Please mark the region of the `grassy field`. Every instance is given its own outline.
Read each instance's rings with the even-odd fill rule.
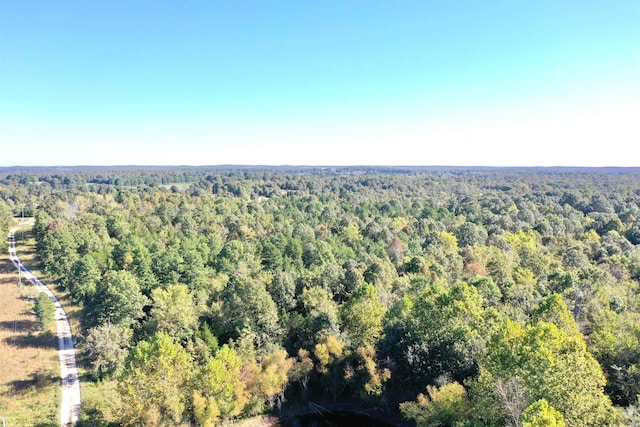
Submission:
[[[30,227],[25,227],[23,231],[22,227],[16,234],[16,242],[17,254],[23,264],[37,277],[45,284],[47,285],[56,296],[64,308],[70,323],[72,333],[75,338],[80,337],[82,333],[80,324],[81,308],[71,303],[69,293],[57,287],[48,275],[44,272],[40,262],[35,252],[35,240],[31,232]]]
[[[57,426],[60,391],[59,365],[57,351],[57,340],[52,331],[43,332],[39,328],[32,310],[33,305],[32,301],[37,293],[33,287],[24,282],[21,290],[18,285],[17,273],[7,254],[0,254],[0,419],[5,419],[7,427],[20,426]],[[24,265],[31,266],[26,261]]]
[[[80,420],[83,426],[92,427],[97,426],[101,427],[108,426],[115,426],[120,425],[115,421],[121,419],[122,403],[117,388],[117,381],[113,379],[106,379],[99,382],[86,382],[82,384],[82,388],[83,408]]]
[[[116,388],[116,380],[106,380],[96,383],[87,380],[82,357],[82,332],[80,324],[81,308],[71,302],[68,293],[54,285],[52,280],[43,270],[35,251],[35,240],[28,226],[16,233],[17,253],[22,263],[30,269],[33,274],[47,284],[65,308],[77,346],[76,356],[79,364],[79,373],[81,378],[82,404],[81,422],[83,426],[110,426],[110,420],[118,419],[121,404]],[[7,399],[7,404],[0,403],[0,417],[7,416],[7,426],[39,426],[58,425],[56,420],[60,394],[60,386],[58,358],[56,351],[57,342],[53,334],[48,334],[52,347],[50,370],[55,373],[54,385],[41,392],[50,394],[49,411],[41,411],[44,415],[21,419],[17,417],[23,410],[18,407],[14,422],[9,423],[10,419],[4,408],[9,406],[11,399]],[[1,292],[5,289],[14,289],[17,293],[18,299],[21,295],[36,295],[36,291],[29,285],[23,283],[22,293],[18,290],[17,279],[14,268],[7,255],[1,255],[3,270],[3,278],[2,285],[6,279],[7,285],[0,288],[0,310],[3,310],[4,304],[11,305]],[[25,316],[29,318],[30,324],[33,329],[32,334],[37,335],[37,328],[35,316],[30,313],[32,304],[28,299],[24,298],[20,301],[25,304]],[[17,360],[26,360],[22,354],[13,354],[0,350],[0,363],[6,358]],[[31,396],[24,396],[25,403],[37,397],[39,390],[34,390]],[[11,319],[16,315],[3,311],[0,315]],[[10,370],[7,370],[7,381],[14,381],[11,377]],[[2,396],[4,390],[0,390]],[[4,381],[0,376],[0,381]]]

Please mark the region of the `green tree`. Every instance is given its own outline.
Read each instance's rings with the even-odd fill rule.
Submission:
[[[400,410],[403,416],[414,421],[418,427],[439,427],[459,425],[467,419],[471,408],[466,391],[463,386],[456,382],[452,382],[439,387],[427,386],[427,395],[421,394],[418,395],[417,401],[400,403]]]
[[[455,230],[455,235],[458,241],[459,247],[471,246],[477,244],[484,244],[487,238],[487,234],[486,230],[482,227],[474,223],[470,222],[466,222],[458,226]]]
[[[531,317],[533,322],[543,321],[554,324],[569,335],[580,336],[580,333],[576,324],[568,308],[559,294],[553,294],[543,299],[538,306],[533,312]]]
[[[195,416],[198,422],[203,425],[217,423],[220,417],[225,420],[240,414],[247,403],[250,397],[242,376],[243,361],[234,350],[225,344],[207,364],[200,369],[196,376],[193,397]]]
[[[606,309],[598,312],[591,323],[591,332],[589,336],[589,347],[602,366],[607,376],[607,384],[605,389],[616,405],[627,406],[635,404],[640,391],[640,314],[631,312],[618,313]]]
[[[495,385],[498,381],[507,382],[515,379],[524,386],[526,399],[530,401],[546,399],[548,403],[561,412],[569,425],[599,426],[604,425],[614,425],[618,417],[609,399],[604,393],[605,378],[598,363],[588,351],[581,336],[568,334],[553,324],[542,322],[523,327],[511,321],[506,321],[488,343],[488,351],[481,364],[483,368],[482,375],[488,376]],[[503,405],[499,398],[496,398],[496,405]]]
[[[148,340],[139,342],[132,350],[127,360],[124,372],[119,382],[119,390],[122,395],[125,408],[124,421],[146,425],[166,426],[179,424],[185,417],[185,411],[187,407],[187,397],[190,390],[190,382],[192,377],[193,367],[189,354],[167,334],[161,332],[156,334]]]
[[[414,369],[414,376],[422,375],[421,380],[431,382],[441,375],[451,375],[454,380],[461,381],[474,374],[478,354],[484,347],[487,335],[492,330],[493,315],[488,315],[483,306],[483,299],[476,288],[463,282],[459,282],[450,287],[440,283],[434,284],[425,289],[414,302],[409,320],[409,332],[413,338],[413,342],[407,350],[405,358]]]
[[[219,271],[232,275],[243,261],[247,258],[246,247],[240,240],[229,240],[223,247],[217,258],[217,267]]]
[[[311,343],[317,343],[325,340],[328,336],[337,334],[339,333],[338,316],[338,307],[331,295],[325,288],[315,286],[304,290],[299,299],[303,306],[306,315],[304,320],[305,326],[304,334]]]
[[[288,375],[295,362],[295,359],[289,358],[287,352],[282,349],[274,352],[263,357],[261,361],[261,369],[259,383],[259,390],[261,394],[268,402],[270,409],[277,405],[278,409],[284,401],[284,394],[285,388],[288,383]]]
[[[349,299],[340,309],[340,315],[342,322],[343,329],[348,335],[354,348],[365,346],[370,346],[376,343],[382,332],[382,320],[385,310],[380,302],[373,286],[365,284],[360,287],[351,295]]]
[[[243,276],[233,276],[222,293],[222,317],[221,322],[224,326],[227,334],[235,338],[240,336],[241,332],[247,328],[255,334],[255,345],[259,348],[265,348],[269,343],[273,344],[279,342],[282,331],[279,321],[277,308],[266,288],[265,284],[261,280]]]
[[[271,284],[267,289],[278,308],[282,310],[289,311],[294,308],[296,303],[295,294],[296,292],[295,277],[294,273],[290,271],[278,271],[273,274],[273,278]]]
[[[387,368],[383,368],[376,362],[376,352],[374,346],[358,347],[355,354],[356,366],[354,375],[360,377],[360,382],[356,383],[356,387],[361,387],[358,393],[363,400],[370,400],[373,398],[381,396],[383,392],[385,383],[391,378],[391,371]],[[349,376],[349,370],[346,375]]]
[[[274,270],[281,269],[283,262],[283,258],[282,249],[278,247],[272,241],[264,242],[261,248],[261,262],[264,267],[268,269]]]
[[[540,399],[532,404],[523,412],[521,417],[522,427],[565,427],[565,424],[563,415],[549,404],[546,400]]]
[[[170,285],[166,289],[157,288],[152,291],[152,305],[149,323],[154,331],[165,332],[172,336],[183,340],[188,338],[194,334],[197,327],[198,315],[193,298],[186,285],[180,284]]]
[[[71,296],[74,302],[84,305],[90,302],[97,289],[97,285],[101,278],[101,273],[93,255],[86,254],[75,262],[71,270],[70,285]]]
[[[54,318],[56,308],[54,303],[51,297],[45,293],[40,293],[36,299],[34,305],[34,310],[39,324],[43,331],[50,331],[55,319]]]
[[[341,364],[345,355],[343,342],[333,335],[329,335],[324,342],[315,345],[314,354],[318,362],[316,366],[320,373],[324,375],[332,392],[334,403],[337,399],[338,393],[341,383],[340,373],[341,369]]]
[[[100,377],[109,374],[117,374],[123,369],[126,358],[129,352],[130,344],[132,336],[132,332],[128,327],[116,324],[104,324],[88,330],[84,347],[86,350],[87,357],[91,364],[94,374]]]
[[[111,270],[106,272],[102,281],[99,285],[92,303],[90,317],[96,319],[99,323],[114,323],[126,326],[132,325],[136,321],[144,316],[143,308],[149,301],[141,292],[137,279],[131,272],[124,270],[115,271]]]
[[[11,212],[9,208],[4,201],[0,201],[0,236],[6,236],[8,235],[12,217]],[[4,238],[0,240],[0,252],[5,253],[7,249],[7,242]]]
[[[152,286],[156,285],[156,279],[152,273],[152,260],[149,251],[140,237],[135,235],[126,238],[119,242],[112,250],[111,256],[116,270],[127,270],[132,272],[136,277],[143,292],[148,293]]]
[[[68,282],[73,265],[78,258],[77,249],[77,245],[73,235],[73,231],[66,221],[60,219],[54,221],[41,241],[44,254],[43,261],[46,271],[68,288],[70,287]]]

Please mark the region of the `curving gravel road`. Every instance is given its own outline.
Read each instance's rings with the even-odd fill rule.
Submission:
[[[56,309],[55,314],[58,342],[59,355],[62,384],[62,392],[60,416],[60,426],[65,427],[75,425],[79,418],[81,403],[80,385],[73,341],[69,322],[63,307],[51,290],[32,274],[20,261],[16,254],[15,241],[15,231],[20,227],[16,227],[10,230],[9,239],[9,249],[10,257],[13,263],[28,281],[34,285],[38,291],[45,293],[53,300]]]

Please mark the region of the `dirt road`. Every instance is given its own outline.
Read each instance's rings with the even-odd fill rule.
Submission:
[[[38,279],[21,263],[17,255],[15,245],[15,232],[19,227],[11,229],[9,237],[9,250],[11,260],[21,273],[35,288],[49,296],[55,304],[55,316],[58,340],[58,347],[62,384],[62,391],[60,415],[60,425],[63,427],[75,425],[79,418],[81,403],[80,385],[75,355],[75,350],[71,333],[70,325],[66,314],[62,306],[59,301],[49,288]]]

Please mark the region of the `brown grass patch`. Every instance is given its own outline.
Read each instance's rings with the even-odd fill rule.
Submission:
[[[80,322],[82,311],[82,307],[72,304],[69,292],[57,286],[50,276],[44,272],[41,262],[36,254],[35,245],[35,239],[33,235],[31,227],[23,227],[16,234],[16,244],[17,254],[23,264],[39,279],[52,290],[64,308],[70,323],[72,333],[75,339],[83,335]]]
[[[1,254],[0,259],[0,412],[10,426],[38,426],[57,425],[57,413],[60,395],[60,381],[56,339],[53,333],[40,331],[32,310],[33,305],[31,296],[35,295],[33,288],[23,282],[22,291],[18,286],[17,272],[6,254]]]

